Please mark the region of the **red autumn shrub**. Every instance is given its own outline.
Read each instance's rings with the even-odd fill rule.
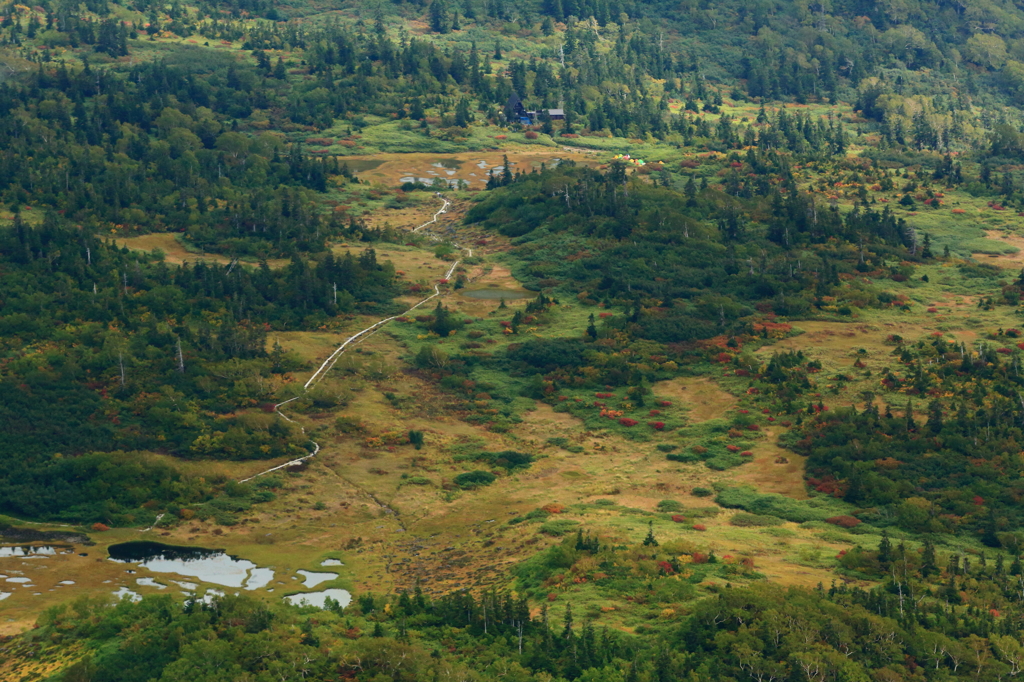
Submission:
[[[1012,352],[1011,349],[1007,348],[1000,348],[995,351],[998,353],[1005,354],[1009,354]]]
[[[595,397],[605,399],[611,398],[615,395],[611,393],[602,393],[598,392],[600,393],[595,393]]]
[[[669,562],[665,561],[659,561],[658,564],[659,568],[667,575],[671,575],[675,574],[675,570]]]
[[[751,451],[748,450],[740,452],[740,455],[746,457],[753,457],[754,455],[755,454]]]
[[[662,411],[653,409],[649,411],[649,416],[657,416],[661,414],[661,412]]]
[[[695,524],[691,527],[696,531],[706,531],[706,526],[702,524]]]
[[[938,311],[938,309],[934,307],[930,307],[926,309],[928,313],[937,313]]]
[[[671,518],[672,521],[678,523],[682,523],[686,521],[686,517],[679,515],[672,515]]]
[[[759,425],[755,424],[751,424],[746,427],[746,428],[751,431],[757,431],[760,429]]]
[[[734,445],[731,444],[726,446],[726,449],[731,452],[738,452],[742,449],[738,446]]]
[[[708,555],[700,552],[695,552],[691,555],[692,563],[697,564],[702,564],[707,563],[708,559]],[[696,526],[693,527],[696,529]],[[703,530],[703,527],[700,528]]]
[[[530,140],[535,140],[539,137],[537,132],[530,130],[532,131],[526,131],[524,134],[525,139]]]
[[[549,503],[540,508],[550,514],[556,514],[563,513],[566,509],[565,505],[559,503]]]
[[[494,137],[498,140],[503,140],[507,139],[507,135],[498,135]]]
[[[609,318],[614,316],[614,313],[608,312],[601,312],[603,313],[599,313],[599,318],[604,319]]]
[[[660,431],[665,428],[665,422],[656,421],[654,422],[648,422],[648,425],[655,429],[655,430]]]
[[[665,400],[661,400],[656,402],[656,404],[661,407],[667,407],[672,405],[673,404],[669,401]]]
[[[847,529],[855,527],[861,523],[860,519],[847,515],[841,515],[833,517],[827,518],[826,522]]]
[[[92,531],[98,532],[109,531],[110,527],[102,523],[97,522],[92,525]]]
[[[639,422],[636,420],[629,418],[623,417],[618,420],[619,424],[627,427],[631,427],[636,426]]]
[[[547,596],[547,600],[550,601],[554,601],[558,598],[556,593],[549,593]]]
[[[732,357],[729,353],[721,352],[714,357],[713,362],[722,363],[722,364],[731,362]]]

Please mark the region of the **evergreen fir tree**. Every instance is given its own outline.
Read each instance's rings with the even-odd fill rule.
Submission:
[[[573,625],[573,618],[572,614],[571,603],[567,603],[564,618],[564,627],[561,635],[561,639],[567,641],[571,640],[574,636]]]
[[[920,571],[922,576],[927,578],[928,576],[937,574],[938,570],[934,545],[929,541],[925,541],[924,550],[922,554],[922,563]]]
[[[649,521],[649,528],[648,533],[644,540],[642,544],[645,546],[652,546],[656,547],[660,545],[653,533],[653,521]]]
[[[889,538],[888,532],[884,530],[878,549],[878,560],[880,565],[887,568],[893,559],[892,550],[892,544]]]
[[[943,427],[942,404],[937,400],[933,400],[929,403],[928,410],[928,419],[925,427],[933,434],[939,434]]]

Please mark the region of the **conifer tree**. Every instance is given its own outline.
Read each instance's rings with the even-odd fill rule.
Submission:
[[[923,577],[927,577],[938,573],[938,570],[934,545],[930,541],[926,541],[922,555],[922,563],[920,571]]]
[[[880,565],[886,568],[888,567],[892,560],[892,544],[889,538],[888,532],[884,530],[878,549],[878,560]]]
[[[645,546],[651,546],[655,547],[659,546],[659,543],[655,537],[653,533],[653,521],[649,521],[649,528],[648,533],[644,540],[642,544]]]

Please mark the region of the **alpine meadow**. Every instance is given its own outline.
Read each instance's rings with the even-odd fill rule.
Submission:
[[[1024,677],[1024,6],[1011,0],[488,0],[42,0],[34,7],[0,0],[0,681],[23,682],[1003,682]]]

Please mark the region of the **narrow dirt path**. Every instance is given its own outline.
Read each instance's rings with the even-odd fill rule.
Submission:
[[[461,258],[454,261],[440,282],[434,284],[434,294],[423,299],[401,314],[383,319],[349,337],[320,365],[303,386],[303,393],[293,397],[274,406],[274,411],[285,420],[299,427],[301,433],[306,434],[304,427],[296,421],[287,416],[280,408],[298,399],[316,385],[333,367],[346,350],[370,337],[393,320],[409,314],[426,303],[447,293],[441,289],[442,284],[446,284],[462,261]],[[310,439],[314,447],[310,454],[271,468],[239,481],[244,483],[269,473],[300,464],[316,456],[321,449],[319,443]],[[433,215],[432,219],[411,230],[414,234],[437,222],[439,216],[446,213],[451,204],[446,198],[440,197],[443,203],[442,207]],[[397,513],[371,494],[367,493],[381,508],[397,517]],[[453,242],[454,246],[464,252],[467,257],[472,257],[473,250]],[[428,232],[428,236],[438,242],[441,238]]]

